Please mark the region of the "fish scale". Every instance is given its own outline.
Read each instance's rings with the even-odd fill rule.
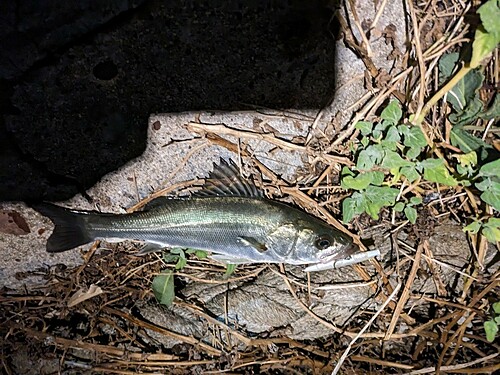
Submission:
[[[102,216],[91,214],[86,217],[88,232],[92,237],[101,239],[110,238],[134,239],[154,242],[164,246],[197,248],[203,250],[211,250],[215,245],[219,251],[224,251],[225,255],[230,255],[270,262],[280,260],[272,251],[261,253],[252,247],[241,243],[241,238],[253,238],[261,242],[265,241],[266,235],[286,221],[292,222],[298,219],[301,212],[290,207],[271,201],[258,198],[232,197],[208,197],[204,198],[178,199],[170,199],[167,206],[146,212],[134,213],[117,217]]]

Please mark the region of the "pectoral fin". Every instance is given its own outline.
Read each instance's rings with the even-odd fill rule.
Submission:
[[[254,248],[260,253],[267,251],[267,246],[263,243],[260,242],[256,239],[252,237],[240,236],[239,238],[242,243],[246,245]]]

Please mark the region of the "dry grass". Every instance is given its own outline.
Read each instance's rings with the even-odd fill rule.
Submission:
[[[302,342],[284,337],[251,337],[245,330],[220,321],[192,301],[177,298],[175,304],[191,311],[215,332],[225,332],[208,343],[188,335],[183,335],[147,321],[131,311],[136,301],[152,299],[151,280],[165,266],[159,258],[136,258],[131,250],[118,246],[114,251],[96,250],[98,243],[85,256],[85,264],[74,270],[55,268],[43,271],[48,282],[45,288],[15,295],[4,290],[0,296],[2,341],[0,356],[5,374],[13,374],[9,359],[24,341],[31,356],[57,359],[62,367],[85,373],[119,374],[196,373],[365,373],[380,372],[419,374],[432,373],[491,373],[500,369],[499,344],[485,341],[482,325],[491,302],[499,299],[500,273],[491,274],[484,268],[487,244],[481,236],[469,235],[473,262],[462,272],[465,280],[462,290],[456,291],[446,287],[440,275],[441,264],[434,258],[428,242],[429,224],[421,222],[412,227],[406,222],[384,217],[385,222],[394,224],[394,231],[417,232],[416,248],[398,250],[398,240],[394,240],[398,263],[390,269],[373,260],[375,277],[362,266],[355,266],[360,278],[371,286],[380,308],[372,315],[366,314],[357,317],[346,327],[339,327],[312,312],[308,302],[314,289],[309,279],[305,285],[289,277],[284,267],[272,269],[282,277],[290,292],[304,310],[332,333],[332,340]],[[422,127],[432,153],[446,161],[448,153],[457,151],[449,142],[450,126],[446,119],[447,105],[442,100],[426,108],[426,101],[437,89],[437,62],[445,52],[458,48],[469,40],[469,27],[465,17],[471,9],[471,2],[429,0],[422,2],[405,2],[411,19],[409,27],[414,42],[401,57],[400,71],[385,79],[373,61],[368,33],[374,31],[387,2],[381,1],[379,11],[368,30],[363,29],[353,1],[346,4],[354,12],[349,23],[341,16],[345,43],[358,53],[366,67],[372,87],[361,100],[349,124],[322,149],[286,141],[270,133],[237,130],[223,124],[188,123],[187,127],[210,143],[224,147],[237,154],[263,178],[267,192],[291,197],[295,203],[321,216],[332,225],[347,233],[364,249],[364,245],[356,234],[375,224],[363,218],[354,221],[349,232],[338,220],[338,203],[343,197],[332,181],[338,181],[339,164],[352,165],[348,149],[338,146],[355,140],[358,134],[354,126],[361,119],[373,119],[389,98],[397,98],[409,114],[430,110]],[[303,153],[309,161],[311,184],[291,186],[253,157],[247,141],[258,139],[285,150]],[[424,214],[436,220],[447,216],[459,221],[482,214],[472,193],[466,188],[440,189],[441,198]],[[224,271],[216,262],[190,260],[178,278],[201,283],[225,284],[244,280],[251,281],[269,266],[241,266],[231,278],[220,277]],[[433,296],[412,293],[411,286],[425,263],[438,292]],[[105,293],[83,302],[75,308],[68,308],[67,303],[75,292],[92,284],[99,284]],[[179,350],[163,350],[148,341],[148,330],[176,339],[183,344]],[[498,86],[498,61],[495,56],[485,68],[487,84],[481,95],[490,95]],[[155,197],[195,187],[200,181],[193,180],[161,190],[129,209],[136,210]],[[402,193],[412,191],[421,196],[437,190],[435,184],[418,181],[410,186],[401,186]],[[411,310],[412,300],[423,300],[434,305],[434,317],[422,317]],[[491,141],[490,123],[478,122],[474,127]],[[227,140],[226,136],[237,137],[245,147]],[[395,274],[399,275],[398,284],[388,282]],[[321,121],[321,110],[314,122],[316,127]],[[410,262],[410,267],[402,267],[403,262]]]

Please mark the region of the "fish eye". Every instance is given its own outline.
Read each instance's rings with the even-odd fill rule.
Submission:
[[[315,245],[318,249],[323,250],[331,246],[332,242],[328,236],[321,236],[316,240]]]

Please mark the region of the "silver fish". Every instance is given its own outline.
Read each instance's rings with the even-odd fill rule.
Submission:
[[[169,247],[193,248],[212,252],[214,259],[227,263],[239,264],[246,263],[284,263],[297,265],[310,264],[308,271],[321,270],[347,264],[353,264],[377,255],[373,253],[355,253],[356,248],[350,237],[310,214],[283,203],[265,198],[260,190],[251,182],[244,180],[233,162],[228,163],[221,159],[220,165],[215,165],[203,187],[195,196],[187,198],[160,197],[150,202],[143,211],[129,214],[109,214],[72,210],[44,203],[32,207],[54,222],[55,228],[47,243],[47,252],[62,252],[99,239],[139,240],[146,244],[141,254]]]

